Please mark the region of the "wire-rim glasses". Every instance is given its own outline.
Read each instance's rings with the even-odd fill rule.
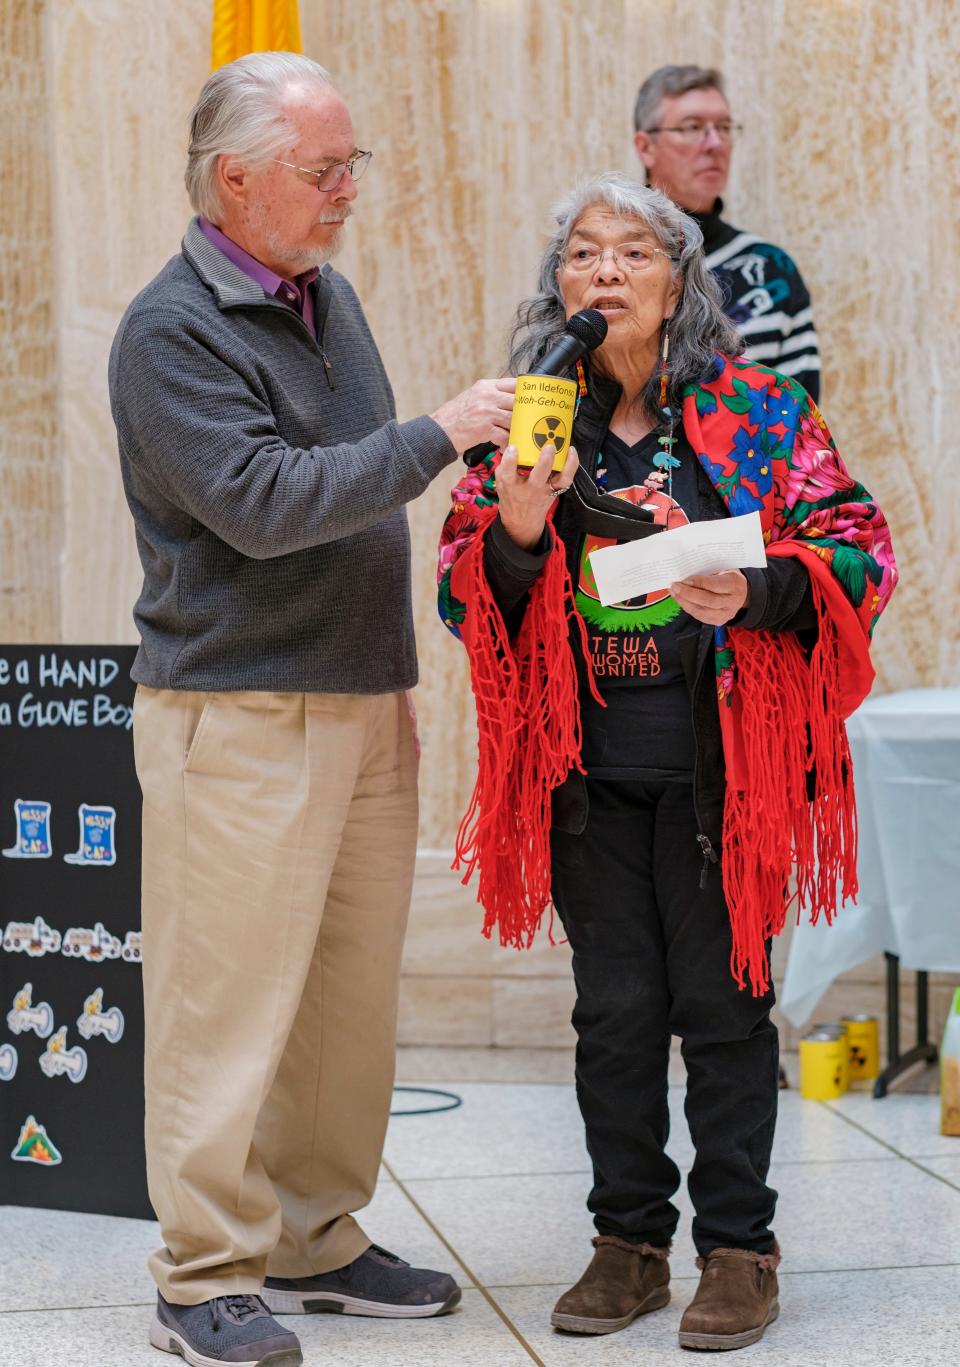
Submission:
[[[317,171],[278,159],[271,159],[276,163],[312,177],[316,180],[319,192],[329,192],[339,187],[345,175],[349,173],[354,182],[359,181],[366,169],[373,154],[372,151],[357,151],[348,159],[334,163]]]
[[[560,263],[566,269],[576,272],[593,272],[609,251],[622,268],[633,273],[649,269],[654,263],[657,253],[670,261],[674,260],[670,253],[661,248],[642,241],[628,241],[614,246],[602,248],[595,244],[581,243],[573,247],[568,247],[560,254]]]
[[[743,125],[727,120],[691,120],[677,126],[659,126],[645,130],[648,134],[669,133],[677,135],[686,142],[693,144],[703,141],[708,135],[711,128],[715,131],[722,144],[731,144],[743,131]]]

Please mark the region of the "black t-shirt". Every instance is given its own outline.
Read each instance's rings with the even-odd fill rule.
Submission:
[[[641,777],[652,772],[691,774],[694,762],[694,741],[689,693],[681,665],[679,637],[697,630],[699,624],[682,610],[665,588],[606,608],[600,602],[587,556],[595,549],[616,543],[587,535],[583,549],[575,600],[585,622],[596,681],[607,707],[599,707],[586,691],[582,699],[585,768],[595,777]],[[631,447],[608,432],[598,461],[597,485],[605,492],[654,509],[657,520],[674,527],[696,519],[698,503],[697,477],[692,450],[680,428],[672,452],[681,462],[672,475],[672,497],[652,460],[662,449],[653,432]]]

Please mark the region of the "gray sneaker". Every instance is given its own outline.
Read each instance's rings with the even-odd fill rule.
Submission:
[[[436,1316],[452,1310],[461,1299],[461,1290],[451,1276],[436,1271],[414,1268],[396,1256],[372,1244],[365,1252],[345,1267],[327,1273],[296,1279],[266,1278],[262,1294],[264,1302],[273,1313],[337,1313],[390,1318],[411,1318]]]
[[[299,1342],[295,1334],[283,1329],[272,1317],[260,1297],[255,1295],[228,1295],[190,1306],[170,1304],[158,1294],[157,1312],[150,1328],[150,1341],[153,1346],[166,1352],[179,1355],[192,1367],[220,1367],[223,1363],[236,1367],[299,1367],[303,1360]]]

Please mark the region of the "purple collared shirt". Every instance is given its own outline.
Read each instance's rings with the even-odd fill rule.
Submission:
[[[243,249],[214,225],[200,216],[199,226],[204,235],[236,266],[261,285],[267,295],[275,297],[300,315],[314,337],[316,333],[313,297],[307,286],[319,276],[319,267],[314,267],[291,280],[278,275]]]

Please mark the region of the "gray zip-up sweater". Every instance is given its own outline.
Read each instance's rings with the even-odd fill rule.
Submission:
[[[132,672],[135,681],[154,687],[202,691],[243,690],[379,693],[410,688],[418,677],[411,606],[409,533],[404,509],[457,454],[442,429],[427,416],[398,424],[391,388],[355,292],[347,280],[327,265],[315,285],[320,344],[297,314],[273,298],[210,243],[193,220],[181,251],[135,299],[121,321],[110,356],[109,385],[125,490],[135,523],[145,585],[133,613],[142,639]]]

